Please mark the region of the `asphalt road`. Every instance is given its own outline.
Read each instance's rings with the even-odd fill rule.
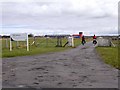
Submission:
[[[16,87],[17,88],[27,87],[38,88],[118,88],[118,70],[104,63],[98,55],[95,50],[95,48],[92,44],[91,42],[84,45],[83,47],[82,45],[76,48],[64,51],[65,52],[49,53],[40,55],[28,56],[19,57],[9,58],[4,58],[2,63],[3,65],[3,74],[2,72],[3,78],[2,82],[4,88]]]

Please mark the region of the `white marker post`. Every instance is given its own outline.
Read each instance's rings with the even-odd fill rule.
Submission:
[[[74,37],[72,37],[72,47],[74,47]]]
[[[12,45],[11,36],[10,39],[10,51],[12,51]]]
[[[29,45],[28,34],[27,35],[27,51],[29,51]]]
[[[69,41],[68,45],[72,47],[74,47],[74,37],[68,37],[68,43]]]

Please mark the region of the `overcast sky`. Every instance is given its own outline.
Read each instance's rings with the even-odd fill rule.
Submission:
[[[0,26],[2,29],[2,34],[18,33],[20,32],[24,33],[24,32],[36,34],[76,34],[82,31],[86,35],[91,35],[95,34],[99,35],[110,34],[117,34],[118,32],[118,1],[120,0],[4,0],[2,1],[1,1],[0,5],[2,8],[0,15],[2,19],[2,23],[1,21]]]

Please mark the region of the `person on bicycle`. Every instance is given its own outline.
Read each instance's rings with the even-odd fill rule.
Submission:
[[[84,45],[86,43],[84,35],[82,37],[82,44]]]
[[[98,43],[97,42],[96,40],[97,38],[94,33],[93,39],[93,43],[94,45]]]
[[[96,39],[97,38],[94,33],[93,39]]]

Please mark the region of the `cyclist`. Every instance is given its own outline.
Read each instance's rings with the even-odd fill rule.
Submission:
[[[86,43],[84,35],[82,37],[82,44],[84,45]]]
[[[93,39],[93,44],[96,45],[97,43],[96,39],[98,38],[94,35],[96,34],[94,34]]]

